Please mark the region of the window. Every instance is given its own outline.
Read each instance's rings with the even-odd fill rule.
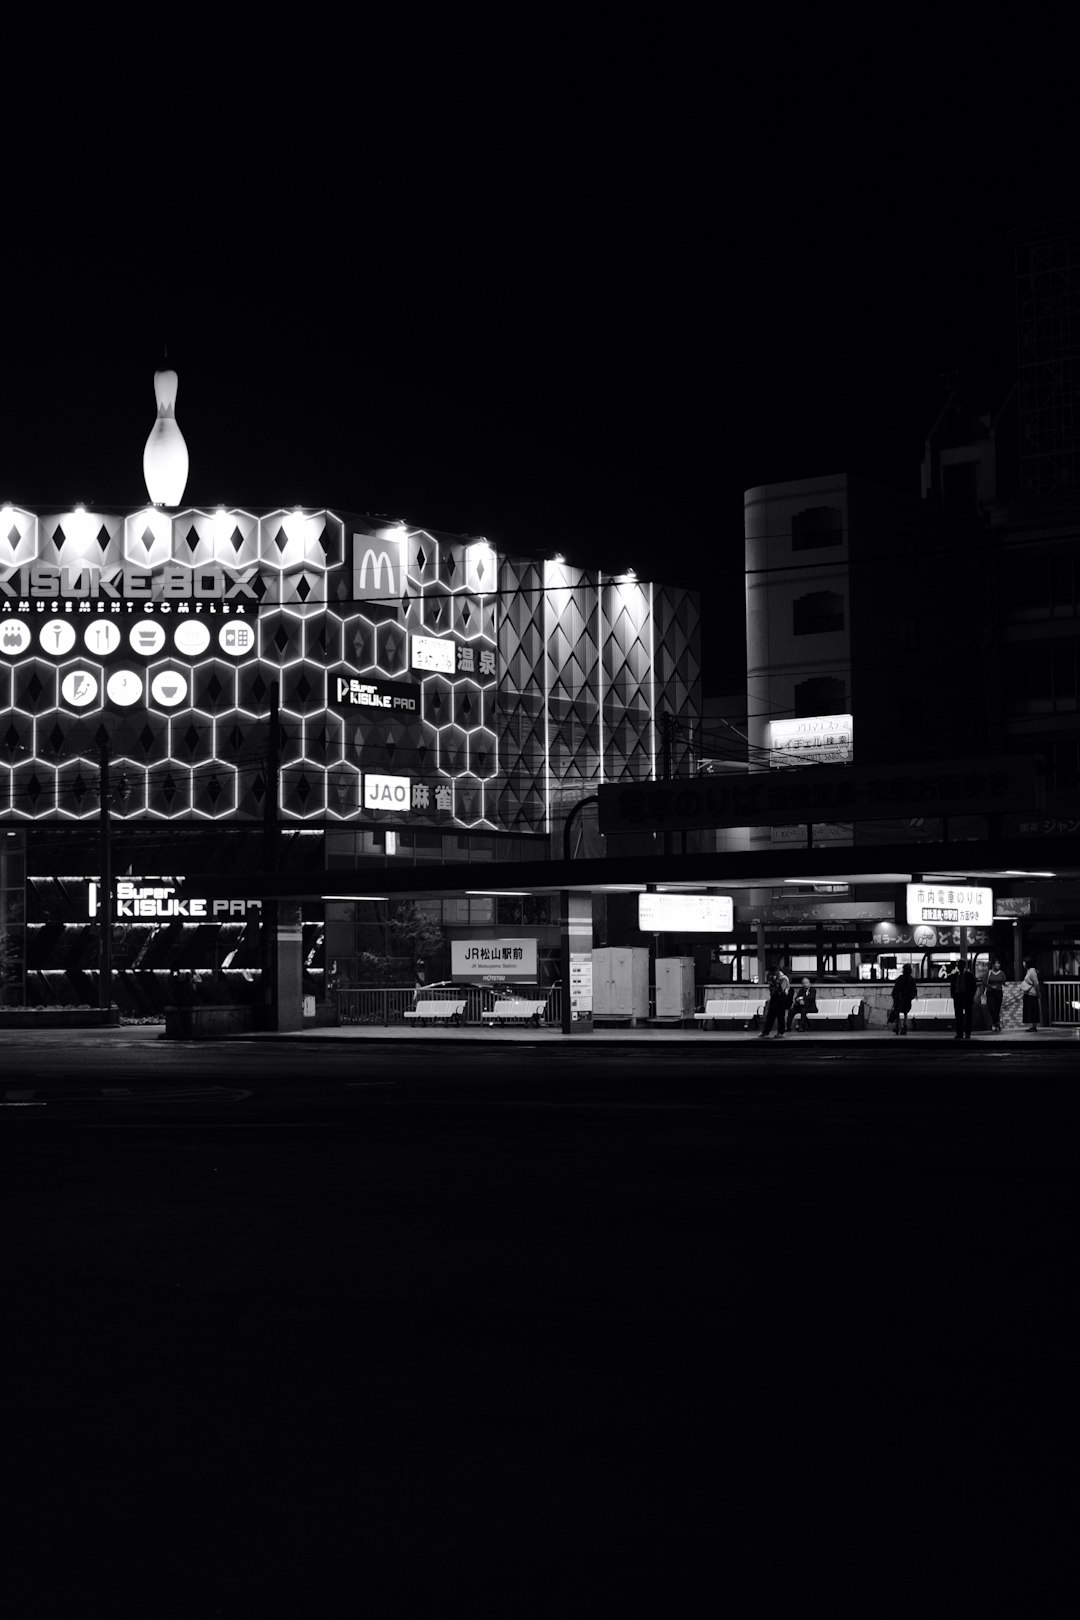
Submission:
[[[842,515],[839,509],[814,506],[792,516],[792,550],[801,550],[840,545],[843,540]]]
[[[793,629],[795,635],[810,634],[844,630],[844,599],[839,593],[822,591],[807,594],[796,599],[793,605]]]
[[[1025,645],[1011,649],[1007,670],[1006,694],[1009,706],[1032,712],[1055,710],[1075,711],[1077,707],[1078,675],[1077,665],[1080,654],[1080,644],[1071,641],[1057,646]]]
[[[941,471],[943,504],[952,509],[975,513],[978,506],[978,464],[974,459],[961,462],[943,464]]]
[[[846,687],[843,680],[830,677],[816,677],[797,684],[794,689],[794,716],[798,718],[820,715],[845,713],[847,709]]]

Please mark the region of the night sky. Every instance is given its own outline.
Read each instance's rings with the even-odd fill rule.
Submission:
[[[507,551],[564,552],[572,560],[701,586],[707,603],[707,687],[727,691],[743,684],[742,491],[755,482],[846,470],[916,491],[923,436],[943,398],[942,375],[956,369],[975,409],[995,406],[1011,378],[1015,357],[1012,227],[1027,216],[1014,194],[961,210],[854,193],[843,172],[787,171],[782,186],[760,154],[733,167],[709,108],[695,100],[663,123],[606,106],[573,126],[472,119],[352,119],[325,97],[296,116],[272,116],[203,87],[156,139],[132,139],[121,116],[64,127],[15,178],[4,267],[8,290],[0,444],[0,500],[134,504],[144,498],[141,451],[154,418],[152,375],[165,354],[180,376],[177,413],[192,459],[186,498],[195,503],[326,505],[488,538]]]

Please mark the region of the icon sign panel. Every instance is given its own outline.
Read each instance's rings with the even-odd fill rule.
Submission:
[[[181,673],[173,671],[162,671],[153,677],[151,684],[151,694],[154,701],[165,708],[176,708],[186,700],[188,692],[188,683]]]
[[[73,708],[84,709],[95,703],[98,693],[98,681],[94,674],[85,669],[75,669],[68,673],[61,682],[61,692],[64,702]]]
[[[174,638],[177,651],[190,656],[196,656],[205,652],[210,643],[211,637],[210,631],[206,624],[199,620],[189,620],[176,625]]]
[[[143,678],[131,670],[120,670],[110,674],[106,682],[106,692],[110,701],[121,707],[129,707],[140,701],[143,696]]]
[[[251,625],[241,622],[235,622],[222,627],[218,634],[219,645],[230,657],[239,658],[253,651],[255,646],[255,632]]]
[[[188,696],[188,683],[180,673],[174,669],[164,669],[151,680],[151,697],[164,708],[178,708]]]
[[[135,652],[145,656],[151,656],[159,652],[166,642],[166,635],[163,626],[151,619],[134,626],[130,632],[130,645]]]
[[[54,620],[42,627],[39,638],[41,647],[44,652],[61,657],[71,651],[76,641],[76,630],[72,624],[64,620]]]
[[[86,627],[84,634],[84,641],[88,649],[96,655],[103,656],[114,652],[120,644],[121,632],[118,625],[109,620],[100,619]]]
[[[26,624],[14,619],[5,623],[0,631],[0,652],[9,657],[14,657],[26,651],[31,643],[31,634]]]

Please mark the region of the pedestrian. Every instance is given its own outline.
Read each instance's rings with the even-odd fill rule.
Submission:
[[[974,973],[966,962],[956,962],[950,977],[951,992],[954,1005],[954,1039],[958,1040],[971,1039],[976,982]]]
[[[995,957],[992,961],[986,977],[985,990],[985,1002],[990,1018],[992,1032],[1000,1032],[1001,1024],[1001,1010],[1003,995],[1003,987],[1006,980],[1006,976],[999,960]]]
[[[775,1022],[777,1026],[775,1038],[782,1038],[785,1031],[785,1022],[788,1009],[790,982],[782,968],[778,967],[770,974],[768,982],[770,991],[765,1025],[758,1038],[766,1038]]]
[[[1029,959],[1024,962],[1025,973],[1021,982],[1023,1020],[1026,1032],[1037,1032],[1040,1013],[1040,981],[1034,961]]]
[[[892,1002],[894,1013],[894,1030],[897,1035],[908,1035],[908,1019],[911,1007],[917,995],[917,983],[913,977],[910,963],[905,963],[899,976],[893,981],[892,992]]]
[[[807,1015],[817,1013],[816,990],[808,977],[804,977],[794,993],[792,1000],[792,1010],[790,1026],[791,1031],[798,1029],[804,1032],[808,1031]],[[796,1019],[801,1020],[797,1024]]]

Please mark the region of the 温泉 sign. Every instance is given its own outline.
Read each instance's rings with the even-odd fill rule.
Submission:
[[[513,939],[474,941],[464,940],[451,940],[451,974],[454,979],[471,979],[496,982],[512,978],[535,983],[537,978],[537,943],[535,939],[519,938]]]
[[[718,895],[694,895],[674,893],[645,893],[638,896],[639,919],[638,924],[640,932],[701,932],[726,933],[733,931],[733,901],[731,897]]]
[[[906,885],[906,921],[910,924],[949,924],[963,926],[985,926],[993,923],[993,894],[991,889],[967,885],[947,884],[913,883]]]
[[[338,676],[333,678],[337,706],[346,709],[357,708],[377,710],[398,716],[415,717],[419,715],[419,688],[411,683],[380,681],[358,677],[346,678]]]
[[[769,721],[766,728],[766,745],[771,751],[770,764],[775,768],[789,768],[812,764],[851,763],[853,756],[853,718],[850,714]]]
[[[438,673],[450,676],[471,676],[477,679],[493,679],[496,672],[496,654],[494,648],[463,641],[451,636],[435,637],[412,635],[410,639],[410,663],[413,670],[425,673]]]

